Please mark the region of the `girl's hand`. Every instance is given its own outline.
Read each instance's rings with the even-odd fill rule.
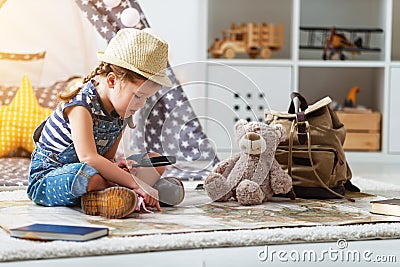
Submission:
[[[136,179],[137,184],[138,182],[139,188],[134,190],[136,192],[144,198],[144,200],[145,204],[149,207],[154,207],[159,211],[161,212],[162,210],[159,203],[158,199],[159,199],[158,195],[158,191],[147,184],[141,181],[139,182],[138,180],[140,179]]]
[[[133,164],[137,164],[137,162],[133,160],[120,160],[116,162],[117,166],[126,171],[132,174],[135,174],[137,170],[136,166],[135,168],[131,167]]]
[[[134,189],[134,191],[144,198],[144,200],[145,204],[149,207],[155,207],[158,211],[162,211],[158,199],[158,191],[139,179],[136,178],[135,180],[139,187],[138,189]],[[117,166],[126,171],[134,175],[136,174],[137,168],[133,168],[131,164],[137,164],[137,162],[133,160],[120,160],[116,162]]]

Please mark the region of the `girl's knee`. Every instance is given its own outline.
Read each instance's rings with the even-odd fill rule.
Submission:
[[[165,172],[166,168],[166,166],[158,166],[160,167],[155,167],[155,169],[158,173],[160,176]],[[144,157],[147,158],[158,157],[162,155],[156,152],[150,152]]]

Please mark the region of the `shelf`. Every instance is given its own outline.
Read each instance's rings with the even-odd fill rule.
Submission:
[[[242,65],[261,66],[291,66],[293,65],[292,61],[288,60],[267,59],[219,59],[209,58],[207,61],[210,63],[222,64],[229,65]]]
[[[380,112],[384,112],[384,68],[371,67],[371,68],[360,67],[350,68],[338,68],[334,67],[330,68],[310,67],[299,67],[299,90],[307,99],[311,104],[325,96],[329,96],[343,106],[344,99],[346,98],[348,92],[353,86],[358,86],[361,92],[357,93],[356,104],[364,106]]]
[[[391,97],[397,94],[399,81],[393,78],[400,71],[400,0],[248,0],[208,0],[205,33],[208,48],[215,38],[221,38],[222,30],[230,28],[231,23],[262,22],[286,25],[284,45],[280,51],[272,52],[271,59],[251,59],[245,54],[238,54],[234,59],[214,58],[209,54],[205,57],[207,64],[207,78],[214,84],[207,85],[207,96],[230,105],[244,105],[214,85],[222,84],[237,91],[246,103],[253,103],[256,110],[254,119],[261,119],[258,108],[260,99],[247,99],[246,95],[255,86],[266,93],[266,97],[273,110],[286,110],[290,93],[296,91],[302,93],[311,104],[328,95],[339,104],[343,104],[349,90],[356,85],[361,89],[356,98],[356,103],[382,113],[381,152],[349,152],[350,158],[371,159],[378,157],[388,159],[396,153],[400,154],[400,145],[393,146],[393,140],[397,140],[397,133],[400,125],[397,119],[400,113],[400,107]],[[382,29],[383,33],[373,33],[369,36],[358,33],[353,36],[345,36],[350,39],[361,37],[364,45],[369,43],[369,48],[380,48],[378,52],[366,51],[356,54],[345,52],[346,60],[332,60],[322,60],[323,49],[311,50],[298,48],[308,42],[308,33],[299,28],[303,26],[332,28],[331,27],[355,29],[357,28]],[[209,113],[217,118],[221,116],[220,121],[230,133],[234,121],[228,112],[222,112],[218,109],[208,107]],[[223,144],[222,134],[214,133],[220,150],[232,149],[227,144]],[[235,113],[235,118],[250,118],[244,109],[240,108]],[[250,79],[253,83],[236,74],[229,74],[229,68],[223,68],[224,65]],[[322,36],[317,37],[322,43],[326,37]]]
[[[392,11],[393,9],[392,18],[392,50],[391,59],[394,60],[400,61],[400,0],[393,0],[393,4]]]
[[[361,67],[359,68],[379,67],[383,67],[385,66],[385,62],[379,61],[353,61],[349,60],[345,61],[330,60],[325,61],[319,60],[300,60],[298,64],[299,66],[306,67],[333,67],[348,68]]]
[[[243,119],[260,121],[264,121],[264,112],[266,109],[283,110],[287,110],[289,97],[292,87],[291,81],[292,69],[290,66],[237,65],[227,65],[213,62],[209,62],[207,69],[207,102],[206,106],[207,114],[207,136],[217,144],[219,150],[228,150],[238,146],[229,138],[234,136],[234,124],[239,119]]]
[[[371,33],[369,44],[365,46],[373,48],[380,48],[381,52],[368,52],[364,51],[359,54],[354,55],[354,60],[362,61],[367,60],[385,60],[385,35],[386,27],[385,23],[386,5],[386,0],[327,0],[323,1],[317,0],[301,0],[300,9],[300,27],[324,27],[329,28],[333,27],[342,28],[378,28],[383,30],[383,33]],[[300,49],[299,54],[299,59],[321,59],[322,51],[316,50]],[[321,34],[315,34],[314,43],[319,46],[324,46],[326,37]],[[309,33],[300,30],[300,45],[308,44]],[[351,41],[352,42],[361,36],[364,46],[367,38],[363,33],[357,33]],[[349,33],[343,32],[347,39],[351,39]],[[352,57],[351,52],[343,52],[348,57]]]
[[[243,23],[248,23],[253,22],[257,24],[263,22],[267,24],[273,23],[274,25],[284,24],[284,43],[282,47],[279,51],[273,51],[271,55],[271,59],[290,59],[291,57],[292,34],[291,30],[292,20],[292,8],[293,0],[250,0],[246,1],[240,0],[208,0],[207,39],[207,48],[209,48],[216,38],[222,39],[222,31],[231,28],[231,24],[241,25]],[[237,54],[237,57],[240,57],[244,59],[249,59],[248,54]],[[207,58],[213,58],[208,53]]]
[[[389,147],[389,153],[396,154],[400,154],[400,139],[398,138],[400,127],[400,123],[399,119],[400,109],[398,102],[398,100],[400,97],[400,89],[399,91],[400,83],[400,63],[399,67],[395,67],[391,68],[390,73],[390,88],[392,88],[390,94],[388,115],[389,115],[388,121],[389,135],[388,139]]]
[[[351,68],[358,67],[362,68],[379,67],[385,67],[385,62],[379,61],[340,61],[332,60],[328,61],[318,60],[301,60],[296,64],[301,67],[328,67]],[[240,65],[263,66],[293,66],[294,62],[290,60],[266,59],[219,59],[209,58],[206,62],[212,63],[230,65]],[[390,64],[400,64],[400,60],[399,62],[393,62]]]

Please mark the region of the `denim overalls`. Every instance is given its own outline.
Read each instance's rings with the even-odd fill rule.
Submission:
[[[79,161],[73,143],[60,153],[55,153],[42,149],[38,141],[47,119],[35,130],[33,137],[36,147],[31,156],[31,160],[29,176],[29,184],[27,190],[28,195],[31,200],[37,204],[47,206],[59,206],[74,205],[79,203],[80,197],[87,192],[87,187],[89,179],[99,171],[85,163]],[[87,95],[92,99],[91,108],[97,111],[103,111],[106,116],[102,116],[92,113],[94,137],[98,154],[102,155],[109,150],[124,128],[124,124],[121,118],[114,117],[108,114],[103,107],[100,99],[92,84],[88,83],[87,87],[83,89],[82,93]],[[91,85],[92,92],[87,89]]]

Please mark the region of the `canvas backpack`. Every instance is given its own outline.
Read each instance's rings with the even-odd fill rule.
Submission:
[[[271,124],[271,123],[282,124],[286,130],[288,137],[286,141],[280,143],[277,149],[275,156],[277,160],[283,169],[287,170],[288,174],[292,177],[294,190],[297,197],[308,198],[333,198],[344,197],[345,189],[353,191],[358,191],[360,190],[349,182],[353,174],[347,162],[343,146],[346,134],[346,130],[336,114],[330,107],[332,100],[328,97],[324,98],[312,105],[308,105],[307,100],[300,94],[296,92],[291,94],[291,100],[288,112],[265,111],[265,117],[266,123]],[[297,97],[299,104],[296,110],[294,101]]]

